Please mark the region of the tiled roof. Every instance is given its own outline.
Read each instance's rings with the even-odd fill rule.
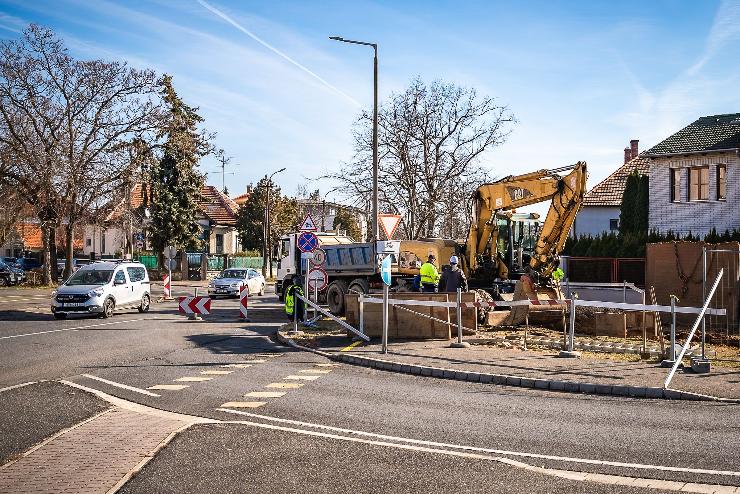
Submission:
[[[647,151],[647,156],[654,156],[720,150],[740,148],[740,113],[708,116],[702,117],[666,139]]]
[[[16,230],[22,241],[24,249],[29,250],[39,250],[43,248],[42,232],[38,223],[23,222],[16,225]],[[76,226],[73,238],[73,245],[75,250],[82,250],[83,246],[82,235],[82,226]],[[64,248],[65,240],[64,228],[61,226],[57,228],[56,235],[57,245],[60,249]]]
[[[619,168],[586,193],[584,199],[584,206],[620,206],[628,177],[636,168],[640,174],[649,175],[649,160],[645,158],[645,152],[630,161]]]
[[[240,207],[248,200],[251,195],[251,192],[247,192],[245,193],[240,195],[234,198],[233,199],[234,202]]]
[[[237,203],[223,193],[216,187],[206,185],[201,190],[202,199],[199,203],[201,211],[206,216],[217,225],[236,226],[236,218],[239,207]]]

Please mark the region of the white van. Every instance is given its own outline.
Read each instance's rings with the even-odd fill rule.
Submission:
[[[143,264],[136,262],[112,262],[100,261],[83,266],[79,269],[56,290],[52,293],[51,310],[55,318],[62,319],[72,313],[97,314],[105,318],[110,317],[116,308],[135,307],[141,312],[148,312],[151,303],[150,282],[146,268]]]

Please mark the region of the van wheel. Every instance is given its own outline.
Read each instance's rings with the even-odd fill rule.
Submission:
[[[148,294],[144,294],[142,297],[140,305],[137,310],[141,313],[148,312],[150,308],[150,297]]]
[[[329,286],[326,293],[327,303],[332,314],[340,316],[344,314],[345,310],[345,295],[348,291],[348,286],[346,282],[342,280],[334,280]]]
[[[108,298],[104,303],[103,307],[103,311],[101,315],[104,318],[110,318],[113,314],[115,306],[115,305],[114,301],[110,298]]]

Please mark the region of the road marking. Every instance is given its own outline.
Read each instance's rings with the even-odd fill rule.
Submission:
[[[17,338],[21,337],[38,335],[50,333],[70,331],[75,331],[79,330],[112,325],[115,325],[133,322],[138,322],[146,319],[140,319],[117,321],[83,326],[79,326],[71,328],[66,328],[30,333],[16,335],[4,336],[0,337],[0,339],[4,339]],[[148,320],[158,319],[156,318],[148,318]]]
[[[278,398],[284,396],[287,392],[279,392],[257,391],[253,391],[255,392],[250,392],[243,395],[246,398],[252,397],[253,398]]]
[[[184,377],[176,379],[173,381],[182,382],[199,382],[208,381],[214,379],[211,377],[193,376],[191,377]]]
[[[165,384],[160,384],[162,385],[157,385],[149,387],[146,389],[153,390],[170,390],[177,391],[189,387],[188,385]]]
[[[267,361],[263,359],[255,359],[253,360],[249,360],[246,362],[253,363],[264,363]]]
[[[302,387],[305,384],[299,383],[287,383],[279,382],[277,383],[271,383],[265,386],[267,388],[293,389]]]
[[[224,410],[230,413],[235,413],[269,421],[293,425],[320,429],[349,434],[376,438],[384,440],[406,442],[412,444],[462,450],[483,453],[520,457],[586,464],[601,466],[609,466],[625,468],[711,475],[740,477],[740,472],[658,465],[631,463],[569,457],[525,452],[502,450],[444,443],[392,436],[369,432],[341,428],[325,425],[299,421],[243,412],[238,412],[231,410]]]
[[[326,370],[320,369],[309,369],[305,370],[299,370],[300,373],[313,374],[327,374],[331,372],[331,370],[327,369]]]
[[[207,371],[201,371],[200,374],[207,375],[227,375],[232,373],[233,371],[210,370],[209,370],[205,370]]]
[[[102,378],[88,374],[82,374],[82,376],[91,379],[99,381],[110,385],[116,387],[129,390],[135,392],[146,395],[156,397],[161,396],[143,389],[119,383]]]
[[[260,407],[266,404],[266,402],[251,401],[247,402],[243,402],[227,402],[220,407],[225,408],[255,408]]]
[[[268,357],[270,358],[279,357],[283,355],[282,353],[265,353],[261,354],[252,354],[255,356],[262,357],[260,358]]]
[[[320,367],[337,367],[341,364],[331,363],[318,363],[313,365]]]
[[[319,375],[290,375],[286,377],[283,379],[292,380],[315,380],[322,376]]]
[[[351,343],[350,345],[349,345],[345,347],[340,350],[342,352],[346,352],[350,350],[363,343],[363,341],[362,340]]]
[[[228,364],[226,365],[221,365],[221,367],[226,368],[240,368],[238,369],[248,368],[252,366],[251,364]]]
[[[35,381],[31,382],[28,382],[15,385],[3,388],[0,389],[0,393],[11,390],[38,383]]]

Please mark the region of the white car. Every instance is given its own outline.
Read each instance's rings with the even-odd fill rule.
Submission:
[[[214,298],[219,295],[228,296],[239,296],[241,286],[247,286],[250,295],[256,294],[260,296],[264,295],[266,283],[265,278],[253,268],[230,268],[223,271],[209,283],[208,292],[210,297]]]
[[[55,318],[62,319],[73,313],[96,314],[106,318],[110,317],[116,308],[135,307],[141,312],[148,312],[151,303],[150,282],[146,268],[143,264],[136,262],[108,262],[103,261],[89,264],[81,267],[70,276],[57,290],[52,293],[51,310]]]

